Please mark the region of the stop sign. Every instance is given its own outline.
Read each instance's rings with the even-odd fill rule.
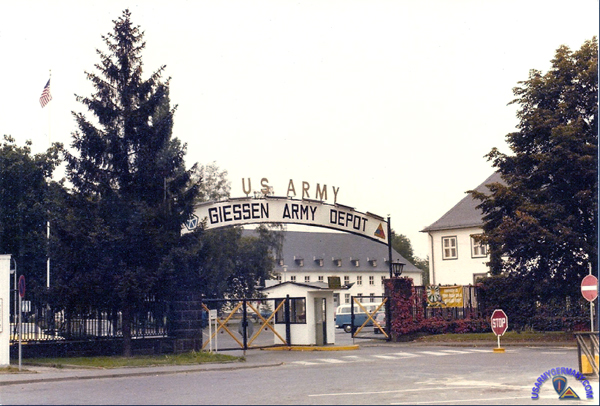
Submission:
[[[508,318],[504,311],[500,309],[496,309],[492,314],[491,319],[491,327],[494,334],[498,336],[502,336],[506,331],[508,327]]]
[[[581,285],[581,292],[584,298],[588,301],[593,301],[597,298],[598,292],[598,282],[596,277],[592,275],[588,275],[583,278]]]

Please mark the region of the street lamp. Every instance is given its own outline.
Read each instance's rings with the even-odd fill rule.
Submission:
[[[394,261],[391,263],[393,275],[397,278],[401,276],[405,264],[399,261]]]

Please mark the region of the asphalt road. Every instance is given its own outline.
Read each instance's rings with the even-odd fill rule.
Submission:
[[[244,369],[212,370],[149,376],[130,376],[115,378],[72,380],[9,385],[0,387],[0,403],[5,404],[316,404],[562,404],[597,404],[598,380],[591,380],[596,400],[586,400],[583,385],[568,375],[568,385],[583,399],[579,401],[559,400],[550,380],[542,384],[539,401],[531,400],[531,390],[539,376],[552,368],[563,367],[577,369],[577,348],[545,347],[507,347],[504,354],[493,353],[492,348],[432,346],[396,343],[363,343],[359,350],[352,351],[302,352],[249,350]],[[345,336],[338,341],[347,341]]]

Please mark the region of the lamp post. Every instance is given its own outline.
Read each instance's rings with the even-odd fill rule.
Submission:
[[[399,261],[393,261],[391,264],[392,271],[395,278],[396,277],[397,278],[401,276],[405,264]]]

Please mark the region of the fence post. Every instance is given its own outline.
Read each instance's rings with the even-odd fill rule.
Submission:
[[[286,296],[286,300],[284,306],[285,317],[286,329],[286,342],[287,346],[291,346],[291,334],[290,307],[290,298],[289,294],[287,295]]]
[[[242,321],[243,341],[243,345],[244,355],[248,347],[247,344],[248,329],[247,310],[247,300],[243,298],[243,316]]]
[[[201,323],[202,311],[202,302],[201,298],[198,294],[190,292],[180,293],[177,298],[171,302],[171,310],[172,310],[169,336],[174,337],[174,352],[178,353],[190,351],[199,351],[202,347],[202,327]]]

